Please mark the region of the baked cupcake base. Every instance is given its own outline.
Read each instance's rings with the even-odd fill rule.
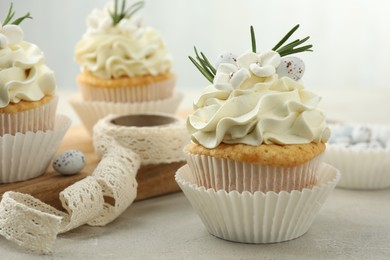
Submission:
[[[123,102],[143,102],[157,100],[166,99],[172,96],[175,87],[176,79],[173,73],[167,73],[154,76],[150,75],[134,77],[124,77],[116,79],[105,79],[99,78],[86,71],[78,75],[77,80],[79,86],[84,100],[89,101]]]
[[[7,134],[13,135],[17,133],[24,133],[30,131],[36,132],[39,131],[52,130],[54,126],[56,112],[58,100],[58,96],[46,96],[39,101],[30,102],[28,101],[22,101],[16,104],[12,104],[7,107],[0,109],[0,136]]]
[[[214,149],[208,149],[196,144],[191,144],[185,147],[184,151],[188,164],[192,171],[198,186],[203,186],[207,189],[212,188],[216,190],[235,191],[241,192],[246,191],[252,192],[259,191],[265,192],[272,191],[276,192],[285,191],[300,190],[313,187],[317,182],[317,169],[322,160],[323,151],[325,148],[325,144],[318,144],[312,143],[310,144],[282,146],[276,145],[263,145],[256,147],[241,144],[231,145],[221,144]]]
[[[29,131],[23,134],[24,133],[17,133],[14,135],[7,134],[0,137],[0,183],[8,183],[26,180],[40,176],[45,172],[51,161],[53,156],[57,150],[64,136],[71,124],[71,120],[67,117],[63,115],[57,115],[55,119],[54,130],[40,131],[35,132]]]
[[[85,101],[80,95],[76,95],[71,98],[70,103],[82,122],[83,124],[91,135],[93,127],[99,119],[101,119],[110,114],[121,115],[140,114],[157,112],[162,113],[174,114],[179,106],[183,98],[183,94],[177,91],[174,95],[166,99],[159,100],[146,102],[125,103],[121,103],[98,101]]]
[[[307,232],[324,202],[336,185],[340,178],[340,172],[335,168],[327,164],[321,164],[318,170],[318,184],[312,188],[299,191],[286,192],[284,191],[278,193],[272,192],[254,192],[256,193],[244,192],[240,193],[236,191],[228,192],[222,190],[218,191],[197,186],[196,181],[187,164],[177,171],[175,179],[206,227],[209,233],[223,239],[237,242],[250,243],[272,243],[285,241],[300,237]]]

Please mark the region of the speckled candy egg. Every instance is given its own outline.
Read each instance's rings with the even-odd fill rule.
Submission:
[[[280,64],[276,70],[276,73],[280,76],[278,77],[283,77],[285,76],[297,81],[301,79],[303,75],[305,70],[305,66],[303,61],[300,58],[296,57],[283,57]]]
[[[77,150],[69,150],[62,153],[55,158],[52,165],[55,170],[59,173],[63,175],[73,175],[79,172],[85,165],[85,157],[83,153]]]
[[[226,53],[222,53],[219,55],[218,56],[215,66],[216,69],[218,69],[218,66],[222,63],[227,63],[236,64],[237,56],[230,52],[224,52]]]

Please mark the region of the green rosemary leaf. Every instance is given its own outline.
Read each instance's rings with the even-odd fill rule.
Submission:
[[[11,21],[13,18],[15,14],[15,12],[13,10],[13,3],[11,3],[6,17],[2,25],[3,26],[10,24],[19,25],[23,20],[29,18],[27,19],[32,19],[32,16],[31,18],[30,13],[28,13],[23,16],[18,18],[12,22]]]
[[[251,36],[252,52],[256,53],[256,42],[254,30],[253,26],[251,26],[250,29]]]
[[[19,18],[12,22],[12,24],[17,25],[19,25],[23,20],[28,18],[29,19],[33,19],[30,15],[30,13],[27,13],[27,14]]]
[[[282,52],[286,50],[291,49],[307,41],[310,37],[311,36],[308,36],[303,39],[301,40],[298,39],[278,49],[277,52]]]
[[[121,12],[122,14],[125,13],[126,0],[123,0],[122,3]]]
[[[201,73],[205,76],[208,81],[212,83],[213,82],[213,78],[212,75],[208,75],[210,74],[206,71],[204,69],[201,65],[197,63],[195,59],[190,56],[188,56],[188,57]]]
[[[300,25],[298,24],[295,26],[282,38],[272,49],[274,51],[276,50],[286,42],[294,32],[298,29]]]
[[[133,4],[126,10],[126,0],[122,0],[121,10],[118,10],[118,0],[115,0],[114,5],[114,12],[109,12],[110,15],[113,21],[113,24],[114,26],[118,24],[121,20],[125,18],[129,18],[140,9],[144,6],[144,1],[142,0],[137,2]]]
[[[206,56],[201,52],[202,53],[200,53],[203,59],[204,63],[210,70],[214,77],[216,73],[216,70],[210,63]]]
[[[143,7],[145,3],[143,2],[145,1],[140,1],[135,3],[131,6],[130,6],[126,12],[126,17],[130,17],[131,16]]]
[[[279,53],[281,57],[292,54],[297,53],[308,51],[314,51],[311,48],[314,46],[312,45],[306,45],[304,46],[303,46],[299,48],[288,50]]]
[[[6,17],[2,25],[3,26],[7,24],[8,24],[15,14],[15,12],[13,10],[13,3],[11,3]]]

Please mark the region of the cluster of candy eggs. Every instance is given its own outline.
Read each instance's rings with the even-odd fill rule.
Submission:
[[[304,73],[305,69],[305,65],[302,59],[299,58],[294,56],[289,56],[285,57],[282,57],[281,60],[280,65],[276,68],[276,72],[279,76],[280,77],[288,77],[292,79],[297,81],[301,79]],[[237,59],[237,55],[234,54],[230,52],[226,52],[219,55],[216,62],[215,67],[216,69],[222,63],[227,63],[236,64]]]
[[[328,142],[329,144],[347,147],[349,148],[362,149],[374,148],[375,149],[390,149],[390,128],[383,127],[379,127],[364,125],[355,125],[341,124],[339,125],[330,125],[331,130],[332,134]]]

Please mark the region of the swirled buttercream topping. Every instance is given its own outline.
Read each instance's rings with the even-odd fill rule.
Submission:
[[[44,63],[44,56],[41,50],[36,45],[23,41],[15,41],[13,40],[8,42],[7,47],[0,49],[0,108],[6,107],[10,103],[17,103],[22,100],[29,101],[37,101],[41,99],[46,95],[51,95],[55,92],[56,86],[54,74]]]
[[[170,71],[172,64],[172,58],[166,47],[161,35],[155,29],[148,27],[143,27],[141,19],[136,17],[124,18],[115,26],[109,13],[112,8],[112,3],[110,3],[102,10],[93,10],[87,19],[88,30],[80,41],[76,46],[75,57],[76,61],[80,64],[83,70],[89,71],[98,77],[105,78],[117,78],[126,76],[130,77],[137,76],[162,74]]]
[[[257,146],[261,144],[300,144],[314,142],[327,142],[330,132],[325,120],[325,115],[317,109],[320,97],[304,89],[301,83],[287,77],[279,78],[276,73],[268,77],[257,77],[250,68],[252,66],[245,66],[249,69],[234,81],[242,82],[238,85],[225,79],[221,88],[220,80],[206,88],[201,96],[194,103],[194,113],[187,118],[187,126],[194,142],[213,149],[221,143],[234,144],[239,143]],[[235,77],[233,72],[230,81]],[[237,73],[243,68],[237,68]]]

